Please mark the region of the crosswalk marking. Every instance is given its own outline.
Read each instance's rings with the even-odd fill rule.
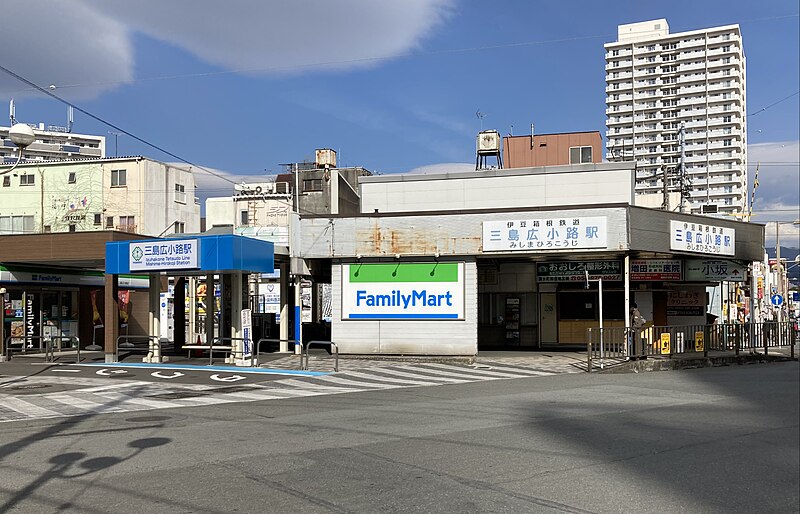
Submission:
[[[192,407],[256,401],[298,399],[308,397],[413,387],[422,387],[482,381],[524,378],[552,375],[557,372],[521,366],[492,365],[488,368],[474,368],[441,363],[418,363],[412,364],[396,364],[308,377],[299,376],[252,384],[239,384],[235,387],[213,383],[197,384],[174,382],[158,382],[129,379],[56,375],[38,375],[0,385],[0,422],[19,420],[113,413],[184,407]],[[15,385],[46,385],[79,386],[68,391],[27,393],[23,396],[11,394]]]

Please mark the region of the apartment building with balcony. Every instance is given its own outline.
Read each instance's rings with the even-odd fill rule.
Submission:
[[[605,44],[606,94],[606,156],[609,161],[637,161],[636,192],[642,194],[661,193],[664,189],[665,170],[671,188],[676,187],[682,161],[689,193],[684,212],[729,214],[743,212],[747,205],[746,68],[741,33],[737,24],[670,34],[665,18],[618,26],[618,41]]]
[[[181,233],[196,233],[200,231],[200,205],[195,196],[195,182],[191,170],[138,156],[133,157],[61,161],[35,161],[21,164],[9,173],[10,166],[0,166],[0,234],[11,234],[115,230],[153,236]]]
[[[42,161],[102,158],[106,157],[106,140],[104,136],[87,135],[68,132],[65,127],[47,126],[43,123],[37,124],[28,124],[33,130],[36,140],[24,149],[22,159],[26,161]],[[0,127],[0,164],[12,164],[17,161],[18,149],[9,136],[10,127]]]

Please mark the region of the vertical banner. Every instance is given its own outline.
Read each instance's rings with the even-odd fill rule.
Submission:
[[[95,329],[99,328],[103,328],[104,324],[100,313],[97,306],[97,295],[99,290],[94,289],[90,291],[90,294],[93,312],[93,326]]]
[[[302,306],[301,313],[301,321],[304,323],[310,323],[313,321],[312,302],[312,282],[304,280],[301,283],[301,302]]]
[[[242,350],[244,360],[252,357],[253,346],[252,337],[252,313],[251,309],[243,309],[241,312],[241,322],[243,342]]]
[[[698,352],[704,352],[704,332],[702,331],[696,331],[695,334],[695,351]]]
[[[122,328],[126,328],[128,325],[129,314],[130,290],[118,290],[119,311],[120,323]]]

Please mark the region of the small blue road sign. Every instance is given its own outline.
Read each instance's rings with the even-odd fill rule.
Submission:
[[[771,296],[771,303],[776,306],[778,306],[782,305],[783,301],[783,296],[778,294],[775,294]]]

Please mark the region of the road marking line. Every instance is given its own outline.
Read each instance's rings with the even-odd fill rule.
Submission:
[[[3,406],[29,417],[33,416],[42,417],[58,417],[63,415],[59,412],[48,409],[15,397],[8,396],[2,398],[2,402]]]
[[[465,383],[470,381],[469,379],[461,378],[450,378],[443,376],[436,375],[436,376],[413,373],[409,371],[403,371],[387,368],[381,368],[374,371],[378,373],[383,373],[406,377],[439,381],[449,383]],[[431,373],[439,373],[432,371],[431,369]]]
[[[412,380],[381,376],[368,373],[364,373],[353,371],[348,371],[343,375],[350,377],[364,378],[371,381],[374,380],[385,382],[401,384],[417,385],[421,386],[426,385],[430,386],[435,385],[440,385],[440,383],[429,381]]]

